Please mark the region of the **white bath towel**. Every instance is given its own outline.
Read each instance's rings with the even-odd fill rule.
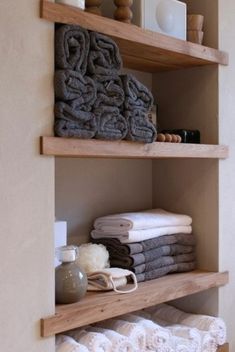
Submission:
[[[219,318],[205,315],[197,314],[192,314],[186,313],[182,311],[166,304],[162,304],[152,309],[152,315],[153,319],[158,317],[161,319],[177,324],[182,324],[187,326],[196,328],[202,331],[209,332],[213,338],[215,338],[217,344],[220,345],[224,344],[226,341],[226,328],[225,324],[223,320]]]
[[[91,233],[91,237],[95,239],[108,237],[113,238],[117,238],[119,239],[121,243],[129,243],[138,242],[161,236],[181,233],[188,234],[192,233],[192,227],[190,226],[168,226],[164,227],[159,227],[148,229],[137,230],[133,230],[117,233],[119,232],[105,232],[98,230],[92,230]]]
[[[194,351],[191,344],[189,340],[176,336],[172,336],[172,342],[173,348],[175,352],[192,352]]]
[[[180,226],[189,226],[192,222],[192,218],[186,215],[177,214],[166,211],[162,209],[151,209],[146,211],[138,212],[133,212],[125,213],[110,215],[98,218],[95,220],[94,225],[95,229],[105,232],[112,233],[118,232],[119,233],[125,233],[131,230],[139,230],[159,227]]]
[[[106,329],[99,327],[96,326],[88,328],[88,331],[98,332],[103,334],[109,339],[112,344],[112,352],[135,352],[136,350],[135,346],[134,345],[131,341],[130,339],[123,335],[122,335],[115,331],[114,330]]]
[[[78,330],[73,330],[68,332],[68,334],[78,342],[87,347],[90,352],[111,352],[112,350],[112,345],[109,339],[104,335],[100,333],[87,331],[86,330],[82,330],[76,329]]]
[[[112,329],[120,334],[125,336],[129,338],[134,345],[134,347],[138,350],[136,351],[141,351],[145,350],[146,346],[146,335],[145,331],[140,325],[133,323],[132,323],[118,319],[111,319],[97,324],[97,326],[104,328]]]
[[[64,335],[58,335],[60,336],[56,337],[56,352],[89,352],[87,348],[83,345],[78,343],[72,338],[68,336]]]
[[[146,335],[146,342],[147,348],[154,350],[154,349],[160,352],[164,352],[171,351],[171,347],[169,343],[171,338],[171,334],[170,331],[159,325],[150,320],[143,318],[143,317],[132,314],[127,314],[122,316],[121,315],[121,319],[140,325],[145,331]]]

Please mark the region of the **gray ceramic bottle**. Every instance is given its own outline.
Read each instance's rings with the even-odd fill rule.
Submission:
[[[57,253],[58,260],[62,263],[55,270],[55,288],[56,304],[65,304],[74,303],[80,300],[85,294],[87,290],[87,276],[83,269],[76,263],[76,260],[78,252],[78,247],[74,246],[65,246],[57,248]]]

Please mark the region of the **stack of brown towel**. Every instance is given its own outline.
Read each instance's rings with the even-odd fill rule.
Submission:
[[[119,267],[131,270],[136,274],[138,282],[145,281],[157,278],[173,272],[185,272],[193,270],[196,266],[195,247],[196,242],[195,237],[191,232],[191,218],[185,215],[175,214],[167,212],[161,209],[154,209],[144,212],[119,214],[96,219],[91,235],[93,243],[100,243],[105,245],[110,255],[110,263],[112,267]]]

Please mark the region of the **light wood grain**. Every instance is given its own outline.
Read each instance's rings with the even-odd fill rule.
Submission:
[[[90,158],[112,158],[116,159],[120,158],[125,159],[146,159],[169,158],[228,158],[228,147],[223,145],[184,144],[182,143],[177,144],[156,142],[149,144],[139,143],[124,141],[116,141],[86,140],[69,138],[51,137],[41,137],[41,154],[51,156],[69,157]]]
[[[119,294],[112,292],[88,293],[80,302],[69,305],[61,305],[56,307],[56,314],[41,320],[41,335],[45,337],[71,329],[93,323],[148,307],[199,292],[207,289],[224,285],[228,282],[228,272],[217,273],[198,271],[193,272],[168,275],[159,279],[148,281],[144,283],[140,283],[137,291],[130,294]]]
[[[224,345],[219,347],[217,350],[217,352],[229,352],[229,344],[224,344]]]
[[[114,38],[120,48],[121,53],[126,59],[124,61],[126,67],[136,69],[140,61],[142,62],[141,69],[145,71],[154,72],[168,69],[169,70],[204,65],[219,63],[224,65],[228,64],[228,57],[227,53],[221,51],[185,41],[157,33],[142,29],[134,25],[123,23],[107,18],[99,17],[67,5],[53,3],[45,0],[41,0],[41,17],[47,20],[60,23],[77,24],[90,30],[98,31]]]

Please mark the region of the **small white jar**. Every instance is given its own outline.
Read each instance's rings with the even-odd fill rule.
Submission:
[[[73,6],[84,10],[85,8],[85,0],[55,0],[56,3],[60,3],[61,4]]]

